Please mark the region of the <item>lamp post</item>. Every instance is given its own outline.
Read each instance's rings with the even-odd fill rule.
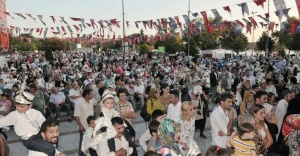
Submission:
[[[269,45],[269,23],[270,25],[269,15],[267,19],[268,19],[267,35],[266,44],[266,54],[269,58],[270,55],[269,54],[268,43]],[[269,9],[270,5],[269,0],[268,1],[268,16],[269,14]]]
[[[252,56],[254,56],[254,26],[253,24],[252,38]],[[251,12],[253,16],[252,17],[254,20],[254,14],[258,13],[256,12]]]
[[[124,0],[122,0],[122,9],[123,23],[123,61],[125,64],[125,40],[126,42],[125,37],[125,21],[124,6]]]
[[[189,24],[188,27],[188,42],[187,40],[188,48],[188,61],[189,63],[190,56],[189,52],[190,54],[190,23],[189,23],[187,24]],[[188,19],[189,21],[190,22],[190,0],[189,0],[188,5]]]

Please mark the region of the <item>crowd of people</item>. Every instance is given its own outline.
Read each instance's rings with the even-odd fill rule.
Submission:
[[[183,56],[170,57],[166,54],[141,54],[130,52],[125,54],[116,52],[90,53],[66,52],[59,52],[54,54],[54,60],[47,60],[43,53],[24,54],[16,52],[10,55],[13,64],[1,67],[0,86],[2,90],[0,105],[0,127],[2,128],[0,138],[0,155],[9,155],[5,131],[13,128],[16,133],[22,140],[25,147],[29,149],[29,155],[63,156],[64,154],[56,149],[59,135],[58,123],[67,117],[67,122],[77,122],[80,137],[78,152],[80,156],[88,155],[93,156],[106,156],[110,155],[123,156],[127,155],[138,156],[137,148],[143,148],[146,156],[173,155],[204,155],[208,156],[225,155],[247,155],[251,156],[262,155],[288,155],[295,156],[300,155],[300,98],[300,68],[296,59],[279,58],[275,59],[267,59],[263,57],[250,57],[238,56],[234,59],[226,58],[221,60],[210,58],[187,58]],[[138,138],[139,144],[135,142],[136,134],[132,120],[140,115],[148,124],[147,130]],[[195,139],[197,133],[202,140],[207,139],[206,125],[211,128],[210,133],[212,141],[206,152],[200,150],[199,144]],[[61,111],[66,111],[66,117],[61,116]],[[208,117],[210,122],[206,123]]]

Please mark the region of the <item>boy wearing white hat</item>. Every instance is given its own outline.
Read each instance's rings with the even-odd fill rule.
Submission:
[[[38,135],[40,128],[42,124],[45,120],[44,116],[38,111],[34,109],[31,109],[34,96],[31,93],[19,91],[16,95],[15,98],[16,106],[16,110],[11,112],[7,115],[4,117],[0,118],[0,127],[10,126],[13,125],[15,130],[15,133],[19,136],[20,136],[23,141],[23,145],[30,150],[42,152],[48,155],[49,156],[55,156],[55,147],[51,144],[43,139],[40,134]]]

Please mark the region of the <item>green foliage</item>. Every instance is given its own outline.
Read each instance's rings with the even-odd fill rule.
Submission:
[[[206,29],[202,30],[200,35],[196,35],[194,38],[196,43],[200,48],[200,49],[205,50],[210,49],[214,49],[218,48],[219,44],[218,43],[218,33],[216,32],[210,33],[206,30],[204,30]]]
[[[264,32],[263,33],[259,40],[256,44],[258,49],[262,51],[265,51],[266,49],[266,43],[268,39],[268,51],[271,52],[272,52],[272,51],[274,48],[275,41]]]
[[[149,52],[149,45],[145,43],[144,43],[140,45],[139,44],[139,48],[140,54],[144,54]]]
[[[158,49],[159,46],[164,46],[167,53],[174,53],[178,52],[183,51],[184,48],[183,48],[182,44],[179,44],[174,37],[171,37],[167,38],[167,39],[163,41],[159,41],[155,42],[154,47],[156,49]]]
[[[191,56],[195,56],[199,53],[199,49],[193,37],[190,37],[190,42],[189,53],[188,50],[188,43],[186,44],[185,48],[185,52],[188,56],[188,54]]]
[[[229,30],[227,29],[222,32],[222,33],[219,40],[220,40],[220,44],[222,45],[222,48],[227,49],[233,50],[233,51],[237,52],[237,53],[241,51],[245,51],[247,47],[248,41],[247,37],[243,34],[241,33],[239,34],[234,31],[235,30]]]
[[[300,41],[299,43],[300,39],[300,34],[298,33],[295,33],[291,34],[288,41],[289,41],[287,44],[288,49],[291,50],[299,51],[300,49],[300,43],[299,45]]]
[[[113,49],[121,50],[123,46],[122,41],[123,40],[118,40],[116,41],[115,41]]]

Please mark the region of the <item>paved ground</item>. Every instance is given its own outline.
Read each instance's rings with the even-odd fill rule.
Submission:
[[[78,151],[79,139],[79,134],[77,130],[77,126],[75,121],[74,120],[70,123],[64,120],[63,119],[60,125],[60,135],[59,140],[58,149],[63,152],[70,156],[77,156]],[[23,145],[20,138],[16,135],[13,129],[11,129],[11,130],[7,132],[8,137],[8,141],[10,148],[11,152],[10,156],[23,156],[27,155],[28,151]],[[208,138],[209,139],[205,139],[199,138],[199,132],[196,132],[195,137],[196,142],[198,143],[201,148],[201,152],[202,150],[203,154],[210,145],[211,140],[209,123],[209,118],[208,118],[206,126],[205,134]],[[133,127],[135,128],[137,136],[137,139],[143,134],[146,129],[146,125],[142,118],[139,115],[137,118],[133,120]],[[142,156],[145,152],[139,147],[137,148],[139,156]],[[139,112],[136,113],[139,114]]]

